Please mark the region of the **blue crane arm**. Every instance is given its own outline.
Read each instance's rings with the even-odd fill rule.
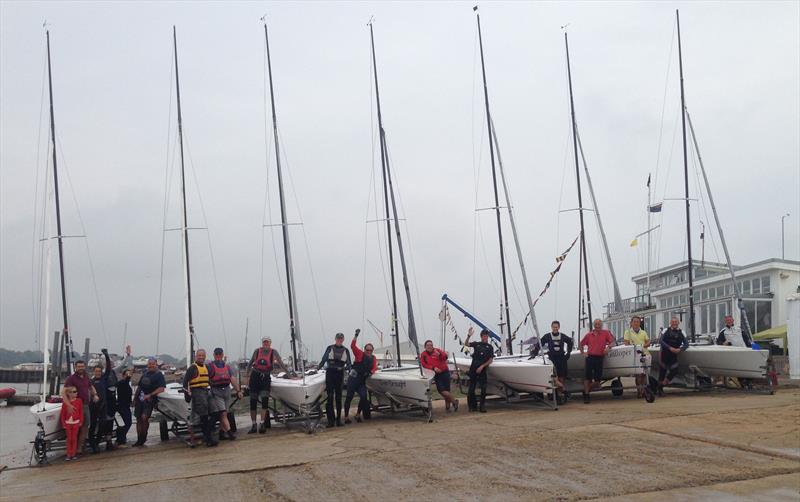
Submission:
[[[470,320],[476,324],[481,328],[489,332],[490,337],[495,340],[499,342],[503,339],[474,316],[467,311],[454,301],[445,293],[442,297],[442,300],[453,306],[455,308]]]

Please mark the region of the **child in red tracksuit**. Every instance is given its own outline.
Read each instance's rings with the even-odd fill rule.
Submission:
[[[71,411],[66,403],[62,404],[60,420],[66,432],[67,437],[66,448],[66,460],[77,460],[77,452],[79,432],[84,420],[82,400],[77,395],[77,387],[68,387],[65,389],[69,397],[72,407]]]

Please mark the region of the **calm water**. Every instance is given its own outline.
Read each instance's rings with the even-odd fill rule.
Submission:
[[[0,464],[11,466],[28,465],[31,448],[31,442],[34,438],[38,429],[34,417],[30,412],[30,406],[0,406]],[[10,387],[5,384],[0,384],[0,387]]]

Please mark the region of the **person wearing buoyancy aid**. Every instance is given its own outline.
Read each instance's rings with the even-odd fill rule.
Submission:
[[[205,363],[206,357],[206,351],[203,349],[198,349],[195,354],[195,361],[192,365],[188,367],[183,380],[183,386],[187,395],[191,401],[191,416],[189,421],[190,435],[194,422],[199,421],[206,446],[209,447],[217,446],[218,442],[212,437],[211,432],[212,424],[209,417],[210,409],[210,367]]]
[[[374,347],[370,342],[366,344],[363,351],[357,346],[357,338],[361,329],[356,329],[354,337],[351,343],[351,348],[353,352],[355,361],[349,374],[347,393],[344,404],[345,424],[351,423],[349,416],[350,405],[355,394],[359,394],[359,403],[355,418],[356,422],[361,422],[361,415],[367,420],[371,418],[371,410],[366,385],[367,378],[377,371],[377,358],[373,355]]]
[[[234,374],[233,370],[226,362],[224,356],[224,352],[222,348],[216,347],[213,353],[214,359],[210,366],[210,385],[211,389],[210,402],[210,411],[212,423],[216,417],[219,421],[220,425],[219,438],[221,440],[227,439],[235,441],[236,437],[232,430],[228,415],[232,400],[231,395],[231,384],[240,399],[242,397],[242,393],[239,383]]]
[[[273,367],[277,366],[288,372],[277,351],[271,348],[271,337],[262,337],[262,347],[255,350],[248,365],[250,372],[249,380],[250,402],[250,412],[252,424],[248,434],[258,433],[265,433],[267,429],[271,427],[268,405],[269,395],[271,388],[271,374]],[[259,399],[261,400],[262,410],[262,421],[259,428],[257,418],[257,408]]]
[[[351,365],[350,351],[343,344],[345,338],[343,333],[337,333],[335,336],[335,343],[327,347],[319,364],[317,369],[319,370],[326,366],[326,393],[327,395],[326,406],[327,427],[340,426],[344,425],[341,420],[342,404],[342,392],[345,372],[350,371]],[[335,405],[335,415],[334,412],[334,403]]]
[[[553,363],[556,379],[556,399],[558,404],[564,404],[564,382],[567,375],[568,363],[569,358],[574,346],[573,339],[569,336],[560,332],[560,321],[553,321],[551,324],[551,332],[544,335],[541,340],[541,346],[547,348],[548,359]]]
[[[670,321],[670,327],[662,333],[660,344],[660,355],[659,386],[658,391],[660,395],[663,395],[663,386],[668,385],[678,372],[678,355],[687,349],[689,342],[679,327],[680,321],[674,317]]]
[[[449,355],[443,349],[435,348],[431,339],[424,342],[424,350],[420,354],[420,365],[424,368],[434,371],[434,382],[438,391],[445,400],[446,412],[450,412],[452,404],[453,412],[458,411],[459,401],[453,397],[450,391],[451,387],[451,377],[447,360]]]
[[[635,315],[630,322],[630,328],[624,332],[623,339],[625,345],[632,345],[638,347],[642,347],[642,354],[649,355],[647,348],[650,344],[649,336],[647,332],[641,328],[641,319]],[[635,379],[637,386],[637,397],[640,398],[644,397],[644,387],[647,383],[647,374],[635,375]]]

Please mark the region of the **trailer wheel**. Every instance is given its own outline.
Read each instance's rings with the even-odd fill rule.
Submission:
[[[159,427],[160,437],[161,441],[167,441],[169,438],[169,432],[168,425],[166,420],[161,420],[159,423]]]
[[[38,431],[34,441],[33,448],[33,456],[36,460],[37,464],[41,465],[47,463],[47,443],[45,439],[42,431]]]
[[[653,403],[655,400],[655,395],[651,388],[649,386],[645,386],[644,389],[644,396],[647,403]]]
[[[618,379],[616,379],[611,382],[611,387],[612,395],[616,397],[619,397],[623,395],[623,386],[622,382]]]

